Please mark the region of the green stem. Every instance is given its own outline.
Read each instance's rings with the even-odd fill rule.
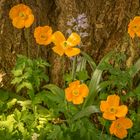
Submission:
[[[102,137],[103,133],[106,123],[106,122],[105,120],[104,127],[103,125],[102,130],[100,136],[100,140],[102,140]]]
[[[75,55],[72,65],[72,82],[75,78],[76,68],[77,57]]]
[[[112,134],[110,137],[110,140],[112,140]]]
[[[62,74],[64,78],[65,71],[66,67],[65,69],[65,57],[62,57]],[[63,89],[65,86],[65,82],[64,80]]]

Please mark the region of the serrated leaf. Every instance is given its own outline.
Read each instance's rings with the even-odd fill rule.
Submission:
[[[86,70],[81,70],[83,71],[78,71],[76,74],[79,80],[87,80],[89,78],[88,74]]]
[[[16,76],[21,76],[22,74],[22,70],[20,69],[16,69],[18,70],[12,70],[13,75]]]
[[[22,80],[22,78],[20,77],[15,77],[11,82],[11,84],[15,85],[13,84],[19,84]]]
[[[105,88],[112,84],[112,81],[105,81],[101,83],[97,86],[97,92],[99,92]]]
[[[65,74],[64,75],[64,80],[69,83],[70,82],[71,82],[73,78],[72,79],[72,74],[70,73],[71,74],[67,73]]]
[[[32,84],[28,82],[22,82],[21,84],[17,86],[16,92],[19,92],[21,89],[26,87],[28,89],[33,90]]]

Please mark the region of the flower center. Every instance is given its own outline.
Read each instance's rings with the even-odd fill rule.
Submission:
[[[80,93],[76,90],[73,90],[72,94],[75,96],[78,96],[79,94]]]
[[[66,40],[63,44],[64,47],[67,47],[67,43]]]
[[[41,39],[46,40],[47,40],[47,37],[46,36],[42,34],[41,36],[40,34]]]
[[[134,28],[133,29],[135,32],[139,30],[140,28],[140,27],[136,25],[132,27]]]
[[[120,129],[121,128],[121,124],[119,122],[116,126],[117,129]]]
[[[19,15],[21,18],[26,19],[27,19],[27,15],[23,12],[20,12]]]
[[[116,113],[117,112],[116,108],[112,107],[111,107],[109,111],[111,112],[109,113]]]

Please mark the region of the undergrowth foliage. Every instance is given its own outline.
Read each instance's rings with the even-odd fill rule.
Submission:
[[[85,29],[89,27],[85,13],[77,16],[76,18],[72,17],[68,22],[69,29],[67,31],[68,36],[67,40],[64,35],[59,31],[54,32],[50,26],[39,26],[35,28],[34,35],[37,44],[42,45],[54,44],[52,50],[61,57],[68,57],[72,62],[71,69],[63,75],[63,79],[65,82],[64,88],[61,88],[49,82],[49,75],[47,75],[47,70],[51,68],[51,64],[40,58],[36,59],[32,59],[22,55],[17,55],[17,60],[15,66],[11,72],[13,76],[11,83],[15,88],[15,92],[5,91],[4,89],[0,89],[0,137],[4,140],[82,140],[116,140],[120,139],[131,140],[140,140],[140,111],[139,107],[140,103],[140,86],[138,73],[140,69],[140,58],[133,65],[130,60],[128,65],[125,63],[127,58],[124,53],[118,52],[111,52],[102,58],[102,59],[97,65],[89,55],[82,51],[82,37],[89,36]],[[23,4],[19,4],[11,8],[9,15],[12,20],[13,26],[19,29],[28,28],[33,24],[34,18],[32,10],[27,6]],[[139,36],[139,25],[140,17],[136,16],[129,24],[128,32],[130,35],[130,41],[135,37],[135,35]],[[0,74],[0,85],[2,85],[2,79],[5,74]],[[90,67],[91,72],[87,71],[87,66]]]

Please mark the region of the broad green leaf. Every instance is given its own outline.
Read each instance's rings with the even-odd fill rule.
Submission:
[[[92,113],[96,113],[100,112],[98,108],[95,106],[89,106],[85,108],[76,114],[72,119],[72,121],[74,121],[83,117],[91,115]]]
[[[140,59],[138,59],[136,63],[132,66],[131,67],[129,72],[132,78],[133,77],[140,71]]]
[[[89,84],[89,94],[85,101],[85,104],[84,102],[83,107],[85,107],[91,105],[92,105],[92,104],[94,101],[95,96],[97,95],[97,91],[98,85],[100,81],[102,73],[102,70],[96,69],[93,74],[91,80]]]
[[[93,71],[94,69],[95,71],[96,65],[96,64],[90,56],[86,53],[82,51],[81,52],[81,53],[88,62],[90,65]]]
[[[44,88],[49,89],[53,94],[57,96],[62,100],[64,99],[64,91],[60,88],[58,86],[51,84],[47,84],[49,85],[45,85]]]
[[[94,103],[94,100],[98,92],[99,85],[99,81],[100,82],[103,70],[103,69],[101,70],[103,64],[108,62],[113,53],[111,52],[108,54],[102,59],[97,67],[93,73],[93,74],[90,81],[89,86],[89,94],[84,103],[83,106],[84,107],[91,105]]]

